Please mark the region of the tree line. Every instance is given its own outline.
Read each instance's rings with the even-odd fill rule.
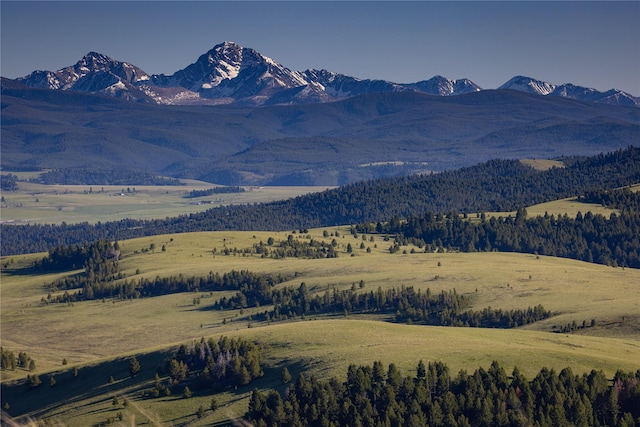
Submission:
[[[298,288],[290,287],[272,290],[268,298],[264,298],[259,305],[274,304],[274,308],[254,316],[259,320],[272,321],[301,318],[316,315],[384,314],[394,322],[440,326],[480,327],[491,328],[513,328],[542,320],[551,316],[551,312],[544,309],[542,304],[532,308],[509,310],[493,309],[489,307],[477,311],[469,309],[472,299],[457,293],[455,289],[434,294],[427,288],[424,292],[411,286],[383,290],[380,286],[376,292],[358,292],[354,289],[339,291],[334,288],[332,292],[328,290],[322,295],[311,295],[304,281]],[[224,308],[226,304],[233,303],[236,299],[218,301],[213,307]]]
[[[50,286],[51,290],[65,290],[64,294],[53,297],[49,296],[44,302],[66,303],[71,302],[109,298],[126,299],[149,297],[185,292],[210,292],[214,291],[243,290],[250,288],[270,288],[286,280],[286,276],[254,273],[246,270],[234,270],[223,274],[210,272],[205,276],[187,276],[181,274],[165,277],[156,276],[155,278],[123,279],[122,275],[110,276],[105,280],[101,280],[95,275],[82,274],[64,278],[53,282]],[[73,293],[67,291],[76,289]]]
[[[207,189],[201,190],[191,190],[186,197],[189,198],[196,198],[209,196],[217,194],[241,193],[246,191],[243,187],[235,186],[218,186],[220,187],[215,187]]]
[[[246,417],[256,427],[289,426],[293,427],[314,426],[354,426],[415,427],[430,426],[434,427],[553,426],[612,426],[624,427],[640,425],[640,370],[628,373],[618,371],[610,384],[603,372],[594,370],[578,376],[568,367],[559,372],[545,367],[530,382],[516,366],[509,377],[501,365],[494,361],[488,369],[478,368],[472,373],[462,370],[454,376],[443,362],[419,362],[413,375],[404,376],[393,362],[386,368],[377,360],[372,366],[349,365],[344,382],[334,378],[323,380],[302,373],[286,390],[283,397],[275,390],[264,392],[254,388]]]
[[[49,185],[57,184],[70,185],[138,185],[167,186],[185,185],[179,179],[152,175],[143,171],[124,169],[105,169],[97,168],[93,169],[77,168],[70,168],[66,169],[54,169],[41,174],[37,177],[30,180],[32,182]]]
[[[616,188],[640,182],[640,148],[632,147],[593,157],[562,159],[567,167],[538,171],[515,160],[494,160],[458,170],[429,175],[377,179],[355,183],[338,188],[282,201],[249,205],[217,207],[203,212],[170,218],[151,220],[124,219],[119,221],[94,224],[82,223],[78,224],[9,226],[5,224],[0,225],[3,237],[2,255],[47,251],[51,246],[103,239],[120,240],[151,235],[210,230],[283,230],[387,221],[393,217],[404,218],[430,212],[455,212],[512,211],[520,207],[577,195],[596,189]]]
[[[64,290],[62,295],[42,297],[42,303],[69,303],[78,301],[110,298],[125,299],[159,296],[173,293],[192,292],[237,291],[234,295],[217,300],[211,308],[218,310],[235,309],[273,305],[273,309],[257,315],[257,319],[268,321],[281,320],[318,314],[345,315],[363,313],[378,313],[390,315],[395,321],[433,325],[511,328],[542,320],[552,315],[541,306],[520,310],[505,311],[488,308],[478,311],[468,310],[471,304],[470,298],[459,294],[454,290],[433,296],[429,288],[424,292],[411,286],[366,292],[357,292],[355,282],[350,290],[327,292],[312,296],[305,282],[298,287],[275,288],[279,284],[288,279],[281,275],[256,274],[246,270],[228,272],[223,274],[211,271],[205,276],[186,276],[182,273],[168,277],[142,278],[130,281],[118,269],[119,244],[101,240],[92,244],[63,246],[51,249],[48,256],[36,263],[36,270],[61,271],[78,269],[80,265],[84,266],[84,273],[71,275],[54,281],[48,286],[52,292]],[[291,244],[297,241],[290,234],[285,242]],[[362,280],[360,286],[365,287]]]

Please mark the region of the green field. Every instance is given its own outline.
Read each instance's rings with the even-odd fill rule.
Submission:
[[[214,194],[210,196],[197,198],[184,198],[190,191],[209,189],[216,185],[199,181],[184,180],[185,186],[174,186],[48,185],[19,181],[17,192],[2,192],[5,201],[2,205],[1,220],[5,222],[51,224],[87,222],[94,224],[98,222],[116,221],[123,218],[142,219],[162,218],[204,211],[216,206],[236,204],[259,203],[285,199],[312,192],[322,191],[328,187],[245,187],[245,191],[241,193]],[[26,173],[14,173],[22,179],[28,179],[30,175]]]
[[[120,186],[106,185],[102,186],[76,185],[46,185],[27,182],[38,173],[15,172],[19,179],[17,192],[1,192],[5,200],[1,207],[0,221],[19,224],[26,223],[51,224],[87,222],[94,224],[98,222],[116,221],[124,218],[139,219],[162,218],[205,211],[214,207],[225,205],[259,203],[281,200],[301,195],[325,190],[330,187],[268,187],[245,187],[244,193],[216,194],[205,197],[191,199],[185,197],[190,191],[208,189],[215,185],[201,181],[183,180],[185,186]],[[530,216],[547,214],[576,216],[578,212],[584,213],[588,211],[608,216],[615,210],[598,205],[580,202],[574,197],[526,207]],[[533,160],[524,162],[540,169],[562,166],[554,161]],[[487,216],[498,216],[515,215],[515,212],[488,212]],[[635,186],[633,190],[638,191],[640,186]]]
[[[39,419],[53,417],[67,425],[86,425],[99,422],[117,413],[111,403],[114,394],[128,396],[133,404],[125,410],[126,420],[134,416],[137,423],[157,417],[161,425],[204,425],[244,414],[247,396],[254,387],[277,387],[279,371],[285,365],[294,373],[304,370],[319,376],[343,376],[349,363],[368,364],[375,360],[397,363],[408,375],[420,359],[445,361],[455,373],[461,368],[471,371],[496,359],[508,367],[516,366],[531,377],[543,366],[558,368],[569,366],[577,373],[601,368],[610,376],[617,370],[636,370],[640,359],[640,270],[616,268],[564,259],[512,253],[449,253],[427,254],[409,245],[393,255],[387,251],[391,243],[379,235],[352,236],[346,228],[327,228],[292,234],[297,239],[338,240],[338,259],[273,259],[250,255],[219,255],[224,247],[243,249],[272,237],[277,241],[286,239],[291,232],[209,232],[148,237],[119,242],[122,250],[121,270],[132,280],[139,276],[202,275],[239,270],[286,275],[290,280],[277,286],[297,286],[304,281],[312,292],[324,293],[328,288],[347,289],[363,280],[365,292],[405,285],[437,291],[455,288],[457,292],[473,297],[473,308],[523,309],[540,303],[554,314],[552,318],[520,328],[508,330],[412,326],[385,322],[379,317],[320,318],[267,324],[248,320],[248,315],[266,308],[220,311],[206,309],[225,293],[184,293],[124,301],[88,301],[71,304],[44,305],[39,301],[48,294],[45,285],[60,275],[33,275],[22,269],[44,254],[2,258],[2,346],[15,352],[26,351],[37,363],[37,371],[45,383],[50,372],[60,379],[53,390],[46,383],[33,393],[11,388],[4,390],[3,400]],[[250,337],[263,345],[267,356],[267,376],[246,388],[228,391],[219,396],[224,407],[201,420],[191,419],[199,404],[207,407],[211,396],[205,393],[188,400],[178,398],[150,399],[138,397],[140,387],[152,380],[155,370],[170,347],[193,340],[221,334]],[[131,381],[126,374],[126,358],[132,354],[144,354],[145,375]],[[596,327],[568,334],[552,333],[554,325],[596,320]],[[86,382],[81,386],[69,379],[71,366],[80,366]],[[4,384],[26,377],[27,371],[2,371]],[[348,242],[354,249],[353,257],[345,252]],[[110,375],[117,379],[116,384],[106,384]],[[201,305],[193,305],[194,296],[201,299]],[[156,250],[142,252],[153,244]]]

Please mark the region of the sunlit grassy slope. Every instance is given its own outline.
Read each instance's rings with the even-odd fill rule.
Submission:
[[[352,236],[344,227],[313,230],[307,232],[209,232],[147,237],[120,242],[122,252],[121,269],[130,281],[143,276],[197,275],[243,269],[258,273],[281,274],[290,279],[279,286],[297,286],[304,281],[312,292],[324,293],[328,288],[346,289],[364,280],[363,292],[406,285],[436,291],[454,289],[473,298],[474,308],[516,309],[541,304],[555,314],[552,318],[523,328],[508,330],[434,327],[388,323],[379,317],[337,316],[267,324],[249,320],[248,315],[267,308],[221,311],[209,310],[214,301],[227,293],[185,293],[125,301],[103,300],[44,306],[40,301],[48,292],[45,285],[61,275],[34,275],[22,269],[44,254],[2,258],[3,274],[1,284],[1,345],[15,352],[26,351],[37,363],[37,371],[45,383],[37,392],[17,392],[22,403],[13,403],[14,411],[21,408],[38,419],[52,417],[71,425],[88,425],[118,414],[112,403],[113,395],[128,396],[133,404],[124,411],[126,421],[158,419],[157,425],[181,424],[202,425],[239,416],[246,411],[247,397],[253,387],[278,387],[279,372],[285,365],[295,374],[303,370],[319,376],[343,376],[349,363],[394,362],[409,376],[419,360],[444,360],[454,373],[461,369],[471,370],[498,360],[509,370],[515,365],[532,377],[543,365],[559,369],[568,366],[578,373],[601,368],[610,376],[618,369],[636,370],[640,359],[640,270],[607,267],[571,260],[512,253],[428,254],[412,246],[403,247],[399,253],[390,254],[384,236]],[[221,334],[248,337],[264,346],[266,361],[266,377],[246,388],[228,391],[218,396],[224,407],[201,420],[191,419],[199,404],[208,407],[211,395],[204,393],[186,401],[178,396],[160,399],[140,399],[137,393],[148,386],[169,348],[192,340]],[[273,237],[276,243],[291,234],[297,239],[337,240],[340,254],[337,259],[272,259],[249,255],[221,255],[222,249],[247,248]],[[596,319],[597,327],[570,334],[552,333],[553,326]],[[138,353],[146,366],[145,374],[133,380],[127,378],[127,357]],[[79,385],[70,380],[70,367],[80,366],[86,381]],[[3,382],[26,377],[27,371],[3,371]],[[49,371],[59,379],[52,395],[47,384]],[[354,249],[353,257],[345,252],[349,242]],[[108,376],[114,376],[116,384],[107,384]],[[200,297],[201,305],[194,305],[195,298]]]
[[[89,425],[123,412],[126,418],[141,422],[149,420],[156,425],[173,425],[186,422],[202,425],[242,416],[246,410],[252,388],[280,388],[279,375],[284,366],[295,375],[300,372],[324,378],[333,376],[344,378],[349,364],[371,364],[379,359],[385,365],[395,363],[404,375],[413,376],[419,360],[445,362],[454,376],[461,368],[471,372],[479,367],[487,368],[495,359],[510,373],[515,365],[527,378],[533,378],[543,365],[558,370],[568,366],[576,373],[588,372],[596,366],[610,376],[617,370],[635,371],[640,353],[640,345],[633,341],[610,338],[552,334],[534,331],[410,326],[369,320],[336,319],[332,320],[311,320],[229,331],[225,335],[252,339],[262,344],[265,355],[265,377],[245,387],[227,390],[215,396],[222,407],[215,413],[208,413],[205,420],[197,420],[194,414],[199,406],[209,407],[211,392],[195,392],[193,398],[187,400],[178,395],[154,399],[140,398],[140,392],[152,388],[155,366],[161,366],[168,353],[158,350],[137,355],[144,369],[139,377],[129,379],[127,369],[128,358],[124,357],[82,367],[76,380],[68,371],[55,373],[58,383],[53,390],[46,384],[36,391],[19,390],[16,397],[25,397],[27,401],[14,404],[18,408],[33,399],[40,399],[40,406],[29,414],[39,419],[44,417],[62,421],[69,426]],[[113,405],[113,396],[129,399],[130,405],[126,408]],[[115,383],[111,384],[106,379],[114,377]]]
[[[410,253],[412,247],[406,246],[407,254],[388,252],[389,243],[377,235],[372,243],[369,236],[355,238],[344,233],[336,237],[342,252],[338,259],[263,259],[256,256],[227,256],[219,254],[223,247],[244,248],[272,237],[277,241],[286,238],[289,233],[249,232],[209,232],[140,238],[120,243],[123,253],[121,268],[131,281],[141,277],[184,275],[206,275],[210,271],[223,273],[228,271],[245,269],[254,272],[286,275],[290,280],[278,286],[298,286],[303,280],[312,291],[323,293],[330,288],[346,289],[363,279],[365,291],[403,286],[413,286],[434,291],[450,289],[473,296],[475,308],[493,307],[507,309],[525,308],[540,304],[555,314],[552,318],[525,328],[551,332],[553,326],[596,319],[597,326],[581,332],[593,335],[617,336],[636,340],[640,338],[640,288],[640,272],[633,269],[614,268],[570,260],[511,253],[446,253],[440,254]],[[221,325],[224,319],[245,318],[237,313],[205,310],[223,294],[178,294],[128,301],[90,301],[67,305],[42,305],[40,301],[48,292],[44,285],[52,281],[55,275],[40,276],[12,274],[11,268],[2,275],[2,344],[19,351],[30,350],[43,369],[54,368],[65,357],[72,362],[85,362],[120,353],[177,342],[181,340],[246,327],[246,320]],[[39,256],[31,255],[3,259],[19,265]],[[312,230],[309,235],[294,234],[301,239],[323,239],[321,230]],[[354,257],[345,253],[348,242],[354,247]],[[194,296],[201,296],[201,306],[193,306]],[[156,248],[154,252],[141,253],[153,243]],[[371,253],[358,247],[362,241]]]

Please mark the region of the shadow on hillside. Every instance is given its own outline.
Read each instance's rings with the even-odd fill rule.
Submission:
[[[3,266],[2,270],[2,274],[8,276],[34,276],[39,275],[45,273],[37,269],[32,266],[15,268],[6,268]]]
[[[231,396],[218,411],[223,411],[228,407],[250,398],[253,389],[268,390],[276,390],[284,397],[287,387],[295,383],[298,375],[311,367],[308,361],[279,360],[276,365],[264,368],[264,375],[244,386],[227,385],[220,388],[198,387],[196,378],[190,378],[172,388],[172,396],[153,397],[154,379],[156,372],[160,372],[163,379],[166,374],[166,362],[174,353],[175,349],[155,352],[136,356],[142,368],[141,372],[132,378],[129,374],[130,357],[123,357],[93,365],[75,368],[40,374],[41,385],[35,388],[28,388],[25,380],[19,380],[1,385],[2,401],[10,404],[9,414],[15,421],[37,420],[47,418],[55,419],[63,416],[70,407],[74,407],[74,413],[109,419],[124,408],[124,399],[127,399],[134,409],[141,400],[179,401],[184,399],[181,392],[185,386],[189,386],[194,397],[212,396],[223,391]],[[193,413],[177,416],[173,419],[163,420],[167,425],[186,426],[197,420],[197,415]],[[212,423],[215,426],[248,426],[247,422],[241,418]],[[291,378],[289,383],[283,385],[282,374],[284,367],[289,371]],[[240,417],[245,414],[228,413],[228,417]],[[209,409],[205,408],[205,418],[213,414]],[[55,378],[55,386],[50,385],[50,377]],[[111,403],[115,397],[120,401],[115,404]]]
[[[57,412],[66,406],[83,403],[77,407],[85,407],[106,402],[116,396],[139,396],[145,388],[150,388],[155,374],[169,355],[169,351],[160,351],[136,356],[142,368],[140,373],[132,378],[129,374],[129,357],[116,359],[95,365],[79,367],[75,373],[73,367],[65,370],[38,374],[42,383],[37,388],[29,388],[23,379],[1,384],[2,401],[10,404],[9,414],[14,418],[23,417],[28,417],[32,419],[39,419],[45,415]],[[55,378],[55,385],[50,387],[50,377]],[[113,384],[109,381],[113,377]]]

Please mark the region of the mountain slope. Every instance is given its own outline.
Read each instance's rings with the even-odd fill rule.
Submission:
[[[484,91],[451,97],[430,96],[413,92],[373,93],[330,103],[252,108],[232,106],[168,106],[126,102],[108,97],[71,92],[18,88],[14,82],[3,80],[2,101],[2,165],[3,169],[48,168],[107,168],[130,169],[176,177],[204,179],[223,184],[246,185],[289,184],[338,185],[362,179],[458,168],[493,158],[546,158],[579,153],[587,155],[626,147],[640,140],[640,109],[625,107],[615,107],[554,97],[542,97],[515,91]]]

